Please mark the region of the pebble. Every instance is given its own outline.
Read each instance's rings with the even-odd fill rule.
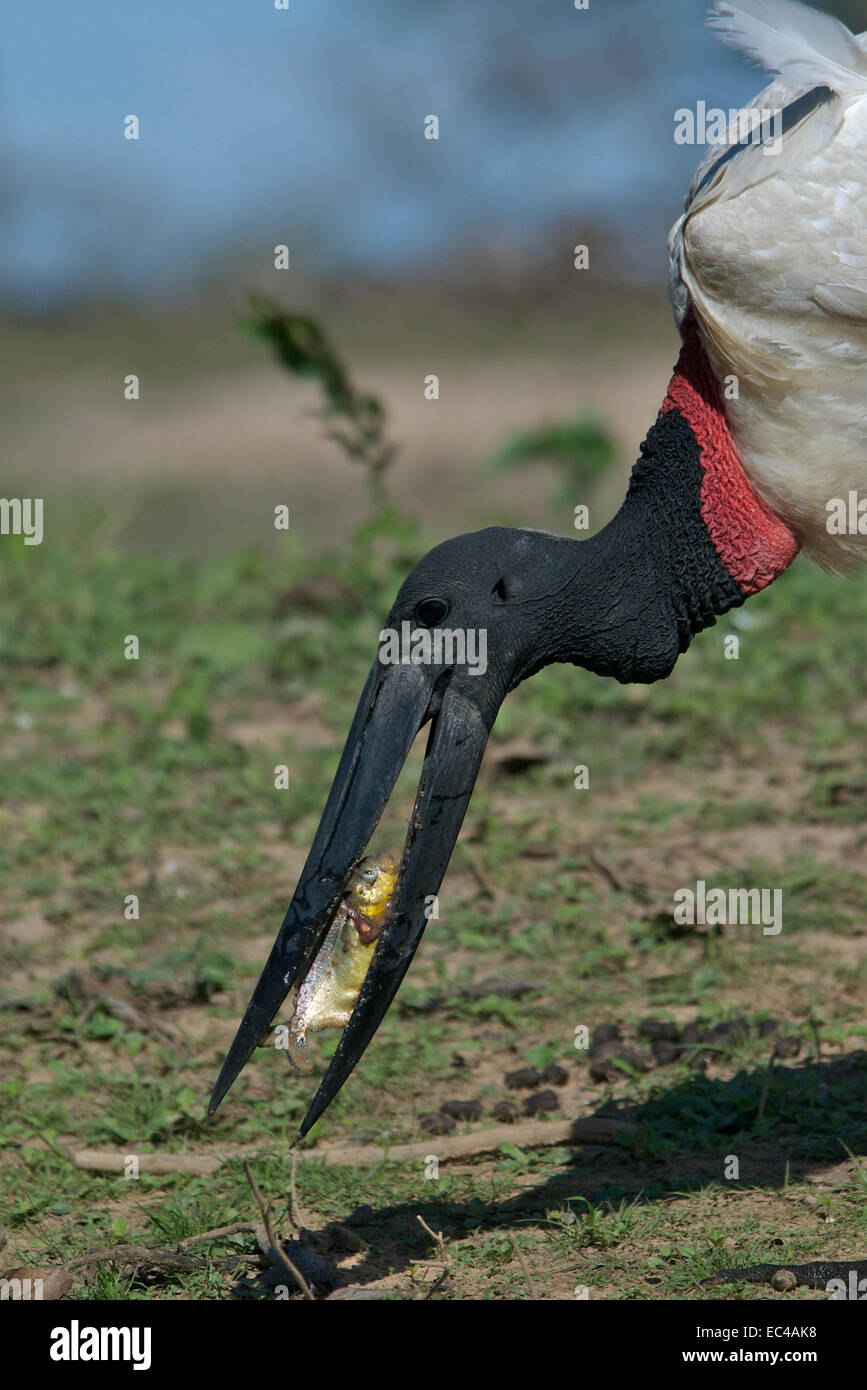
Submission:
[[[482,1103],[479,1099],[447,1101],[441,1106],[440,1113],[457,1120],[478,1120],[482,1114]]]
[[[660,1038],[652,1040],[651,1047],[651,1052],[657,1066],[668,1065],[678,1060],[681,1054],[681,1049],[675,1042]]]
[[[681,1034],[681,1043],[691,1045],[701,1041],[705,1041],[707,1037],[707,1033],[700,1029],[697,1023],[692,1023],[685,1026]]]
[[[530,1096],[524,1101],[523,1114],[530,1116],[543,1112],[549,1112],[559,1109],[559,1099],[556,1093],[550,1089],[545,1089]]]
[[[511,1089],[531,1089],[537,1086],[541,1078],[539,1071],[532,1067],[524,1067],[506,1074],[505,1079],[506,1086]]]
[[[456,1126],[456,1120],[450,1115],[439,1111],[437,1112],[428,1112],[418,1117],[418,1127],[424,1133],[432,1135],[444,1135],[453,1131]]]
[[[647,1070],[650,1058],[648,1054],[627,1046],[609,1042],[601,1048],[602,1055],[596,1057],[591,1061],[589,1071],[591,1080],[600,1083],[626,1080],[626,1073],[616,1063],[620,1061],[640,1072]]]
[[[711,1037],[730,1040],[735,1045],[748,1039],[750,1031],[748,1021],[741,1016],[732,1020],[718,1024],[711,1030]]]
[[[561,1086],[565,1085],[568,1080],[568,1074],[565,1069],[556,1064],[551,1064],[545,1067],[541,1074],[541,1079],[552,1085]]]
[[[651,1042],[677,1043],[680,1039],[680,1029],[676,1024],[651,1018],[646,1018],[640,1022],[638,1029],[638,1036]]]

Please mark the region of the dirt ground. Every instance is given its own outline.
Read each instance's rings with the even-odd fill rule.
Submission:
[[[702,635],[662,686],[620,689],[568,667],[544,671],[509,698],[498,721],[433,924],[373,1046],[302,1152],[292,1208],[287,1146],[312,1093],[270,1048],[259,1050],[213,1122],[203,1119],[207,1096],[308,852],[384,608],[420,546],[460,530],[499,521],[570,531],[571,518],[553,508],[554,468],[492,474],[484,462],[511,431],[593,408],[615,435],[619,458],[591,501],[602,521],[612,512],[667,381],[676,344],[626,320],[602,351],[567,352],[563,338],[461,350],[461,333],[389,355],[379,338],[360,375],[385,397],[402,450],[389,483],[398,511],[421,523],[409,542],[397,528],[357,542],[357,525],[370,514],[362,480],[323,437],[312,394],[262,361],[224,360],[205,339],[166,340],[164,327],[142,328],[135,351],[80,346],[76,375],[50,374],[51,341],[29,336],[20,357],[47,359],[45,396],[19,395],[9,415],[13,467],[45,491],[48,537],[38,568],[4,575],[8,673],[0,698],[3,990],[2,1268],[75,1269],[68,1298],[270,1298],[256,1208],[238,1156],[249,1155],[284,1236],[302,1239],[340,1281],[402,1298],[693,1299],[706,1295],[701,1280],[732,1265],[859,1256],[867,1241],[864,1163],[865,970],[863,592],[800,565],[734,620]],[[506,1144],[426,1175],[424,1162],[327,1166],[316,1159],[325,1144],[439,1145],[494,1125],[504,1105],[520,1125],[602,1116],[632,1124],[629,1138],[603,1143]],[[778,939],[744,928],[675,932],[671,892],[697,880],[782,887],[787,925]],[[224,1159],[218,1171],[125,1179],[75,1166],[78,1149]],[[400,844],[420,755],[417,748],[373,849]],[[140,402],[122,402],[116,364],[147,363]],[[664,1022],[680,1040],[667,1059],[653,1055],[645,1021]],[[821,1290],[785,1294],[749,1285],[715,1290],[713,1297],[823,1298]],[[287,500],[294,524],[285,550],[275,549],[270,511]],[[131,673],[118,636],[141,627],[147,657]],[[118,914],[128,892],[145,906],[133,929]],[[721,636],[738,631],[742,660],[723,660]],[[292,769],[286,802],[272,788],[275,764]],[[201,1258],[187,1271],[165,1265],[182,1247]],[[423,400],[424,375],[440,373],[440,401]],[[573,789],[577,762],[591,766],[591,792]],[[576,1050],[574,1028],[585,1026],[594,1047]]]

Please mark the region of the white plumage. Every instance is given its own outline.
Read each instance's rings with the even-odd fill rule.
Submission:
[[[841,22],[790,0],[717,0],[710,22],[725,40],[778,75],[746,109],[779,110],[817,88],[831,89],[785,134],[776,156],[751,143],[723,161],[720,147],[710,147],[695,175],[683,214],[671,231],[672,302],[680,322],[691,307],[717,379],[737,378],[738,396],[725,402],[728,418],[746,472],[763,498],[797,534],[807,552],[828,568],[844,571],[856,559],[867,559],[867,535],[832,535],[826,528],[829,498],[867,497],[867,34],[856,38]]]

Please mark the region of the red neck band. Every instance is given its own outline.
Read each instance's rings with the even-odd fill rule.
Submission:
[[[745,598],[767,586],[792,563],[800,547],[793,533],[759,496],[744,471],[727,424],[719,387],[691,319],[684,327],[684,343],[660,413],[677,410],[687,422],[697,442],[704,475],[701,488],[701,514],[718,555]]]

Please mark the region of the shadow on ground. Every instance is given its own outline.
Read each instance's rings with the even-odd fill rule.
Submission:
[[[567,1165],[534,1186],[500,1201],[415,1200],[348,1215],[348,1220],[365,1243],[366,1254],[350,1271],[353,1286],[374,1282],[431,1257],[431,1240],[420,1227],[419,1217],[450,1241],[475,1233],[520,1231],[581,1198],[602,1211],[615,1209],[624,1198],[641,1204],[685,1198],[703,1185],[723,1182],[726,1157],[733,1154],[740,1162],[739,1184],[755,1190],[776,1190],[842,1163],[848,1154],[867,1153],[867,1051],[827,1061],[810,1061],[796,1067],[775,1068],[769,1082],[766,1068],[740,1072],[728,1080],[691,1077],[643,1104],[603,1108],[596,1113],[626,1119],[640,1127],[637,1135],[613,1147],[579,1148]],[[331,1222],[310,1233],[313,1243],[328,1246]],[[587,1264],[593,1263],[593,1249],[586,1249]],[[762,1120],[756,1120],[766,1090]],[[719,1267],[731,1258],[720,1252]],[[431,1153],[436,1154],[436,1139],[431,1139]]]

